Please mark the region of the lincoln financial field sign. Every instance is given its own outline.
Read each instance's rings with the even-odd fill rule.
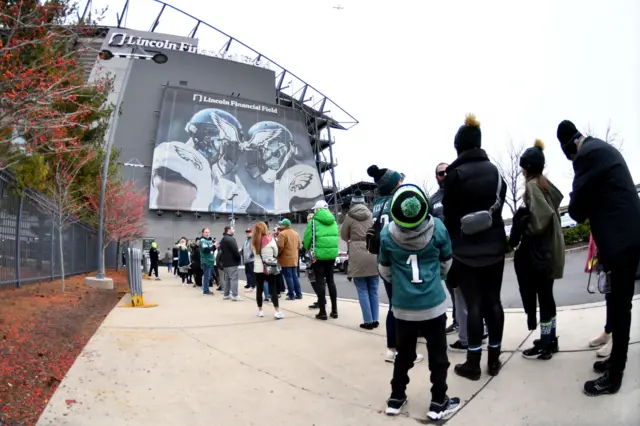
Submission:
[[[251,65],[265,68],[269,68],[268,61],[263,59],[257,60],[248,56],[231,54],[223,52],[219,52],[203,49],[199,49],[196,45],[185,42],[174,42],[167,40],[155,40],[128,34],[124,32],[113,32],[109,39],[108,45],[114,47],[132,47],[136,46],[167,50],[184,51],[189,53],[209,56],[222,59],[235,60]]]
[[[167,87],[164,93],[153,158],[149,209],[160,210],[260,214],[278,214],[310,209],[316,201],[324,198],[302,111],[230,97],[181,88]]]

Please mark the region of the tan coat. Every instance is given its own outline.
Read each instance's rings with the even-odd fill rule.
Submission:
[[[298,267],[299,256],[300,240],[298,233],[294,230],[290,228],[286,228],[279,232],[277,240],[278,250],[278,262],[281,267]]]
[[[373,220],[371,212],[364,204],[357,204],[352,206],[344,220],[340,233],[342,239],[348,243],[349,262],[347,271],[348,277],[365,277],[378,276],[376,256],[369,253],[366,248],[366,242],[365,238],[367,230],[372,226]]]

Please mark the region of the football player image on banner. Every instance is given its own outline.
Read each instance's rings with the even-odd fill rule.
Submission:
[[[323,198],[323,191],[301,111],[213,94],[205,94],[188,89],[167,87],[165,91],[156,141],[184,140],[185,149],[199,154],[198,158],[206,164],[210,174],[210,188],[198,195],[198,211],[202,208],[202,197],[209,197],[207,211],[223,213],[278,214],[307,209],[313,206],[315,201]],[[177,205],[186,201],[172,200],[171,207],[150,204],[150,209],[194,210],[193,206]],[[155,159],[167,151],[158,151],[160,144],[154,152],[154,164],[159,160]]]

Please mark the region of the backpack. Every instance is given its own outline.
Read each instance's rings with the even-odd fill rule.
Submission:
[[[381,223],[381,219],[386,203],[390,200],[386,200],[382,205],[375,222],[372,225],[367,231],[365,238],[366,246],[367,251],[372,254],[377,255],[379,254],[380,242],[380,234],[383,227]]]

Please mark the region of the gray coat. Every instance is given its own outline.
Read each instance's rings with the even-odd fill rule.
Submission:
[[[341,230],[341,237],[344,241],[348,242],[349,262],[347,273],[349,277],[361,277],[378,276],[376,256],[369,253],[366,248],[366,242],[365,238],[367,230],[372,226],[373,220],[371,211],[363,204],[356,204],[351,207],[343,223]]]
[[[440,188],[430,197],[429,203],[432,210],[431,212],[432,216],[439,218],[440,220],[444,222],[444,213],[443,209],[442,200],[444,196],[444,189]]]

